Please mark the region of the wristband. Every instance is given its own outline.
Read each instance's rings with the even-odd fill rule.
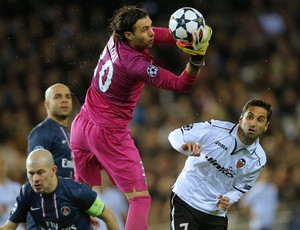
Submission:
[[[190,56],[190,60],[189,62],[192,67],[197,68],[204,66],[205,66],[205,64],[204,57],[199,55],[192,55]]]

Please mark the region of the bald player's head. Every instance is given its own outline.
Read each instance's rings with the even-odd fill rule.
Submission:
[[[47,150],[43,149],[36,149],[38,150],[33,150],[28,156],[26,162],[26,164],[27,176],[30,183],[35,192],[45,193],[49,193],[51,192],[56,188],[57,184],[57,178],[55,174],[56,174],[57,168],[54,163],[53,155]]]
[[[37,150],[33,150],[28,156],[26,162],[26,168],[28,164],[43,164],[47,165],[52,168],[54,165],[54,160],[53,156],[48,150],[44,149],[35,149]]]
[[[47,111],[47,115],[54,120],[63,125],[66,125],[67,123],[72,110],[72,95],[70,89],[65,85],[60,83],[56,83],[48,88],[45,92],[45,98],[44,105]]]
[[[54,84],[47,88],[45,92],[45,101],[49,101],[51,98],[56,92],[57,91],[63,90],[67,91],[71,93],[69,88],[65,85],[61,83],[57,83],[55,84]]]

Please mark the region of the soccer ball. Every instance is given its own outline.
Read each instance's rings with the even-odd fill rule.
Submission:
[[[190,42],[192,41],[192,37],[191,32],[195,30],[199,30],[200,28],[205,26],[205,20],[202,14],[197,10],[191,7],[184,7],[175,11],[171,16],[169,22],[169,30],[172,35],[176,40],[180,40],[184,42]]]

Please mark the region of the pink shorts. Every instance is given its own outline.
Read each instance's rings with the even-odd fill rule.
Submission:
[[[101,185],[101,169],[105,169],[113,183],[117,185],[122,192],[132,192],[134,187],[136,191],[143,191],[147,190],[146,178],[142,161],[138,151],[131,136],[131,131],[127,128],[120,128],[102,127],[92,123],[82,115],[78,114],[73,121],[71,129],[71,147],[74,160],[75,174],[75,181],[83,182],[92,186]]]

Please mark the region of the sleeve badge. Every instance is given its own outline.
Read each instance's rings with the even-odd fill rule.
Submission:
[[[147,72],[150,77],[156,77],[158,72],[158,67],[157,67],[153,65],[149,65],[147,69]]]
[[[189,124],[184,126],[181,128],[185,131],[188,131],[192,129],[193,128],[193,124]]]

